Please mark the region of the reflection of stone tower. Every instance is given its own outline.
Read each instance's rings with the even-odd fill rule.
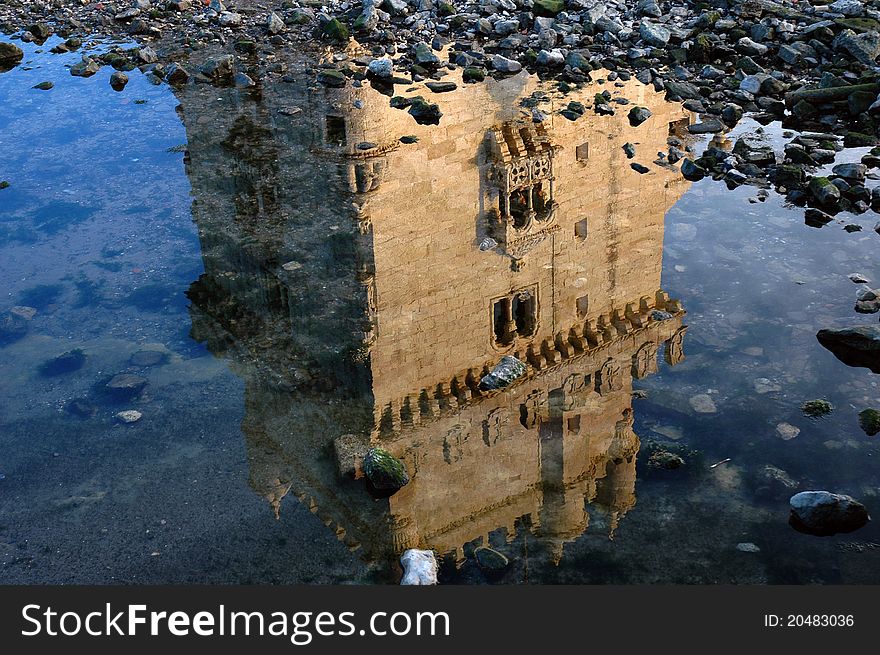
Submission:
[[[630,168],[621,147],[628,140],[649,156],[664,148],[669,126],[689,116],[642,84],[592,86],[584,98],[606,88],[652,110],[652,119],[632,129],[624,116],[564,119],[532,78],[522,76],[432,96],[444,113],[440,126],[421,126],[369,87],[322,90],[307,98],[263,96],[259,103],[242,103],[230,117],[230,131],[240,130],[243,115],[266,124],[247,151],[232,153],[205,137],[196,121],[187,121],[196,216],[205,251],[206,273],[192,288],[194,333],[231,358],[247,382],[245,430],[252,486],[278,510],[287,491],[308,505],[340,538],[372,560],[416,545],[463,557],[463,546],[503,527],[512,538],[522,517],[558,561],[564,545],[588,529],[593,511],[605,512],[610,533],[635,502],[635,457],[640,443],[632,429],[631,380],[655,373],[661,343],[671,365],[682,359],[683,310],[660,289],[663,216],[684,189],[678,173],[659,166],[642,176]],[[373,503],[359,482],[338,478],[327,453],[334,436],[358,433],[405,459],[413,481],[388,500]],[[506,353],[527,362],[527,375],[501,392],[481,393],[478,380]],[[230,165],[260,172],[261,184],[236,182],[241,175],[216,174]],[[520,104],[539,104],[552,118],[534,125]],[[280,104],[308,107],[302,114],[277,113]],[[273,166],[247,162],[271,151]]]

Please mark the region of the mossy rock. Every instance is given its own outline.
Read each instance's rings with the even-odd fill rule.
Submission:
[[[868,436],[873,436],[880,432],[880,410],[869,408],[859,412],[859,425]]]
[[[875,31],[880,31],[880,23],[875,19],[864,17],[854,17],[850,18],[844,18],[835,20],[836,24],[859,33]]]
[[[485,78],[485,72],[483,68],[472,66],[464,68],[463,75],[463,80],[465,83],[482,82]]]
[[[345,76],[341,71],[334,69],[322,69],[318,72],[317,81],[325,86],[339,88],[344,87],[346,80]]]
[[[549,17],[554,17],[562,11],[564,10],[565,4],[564,0],[534,0],[533,12],[536,16]]]
[[[848,132],[844,138],[844,147],[867,147],[874,146],[877,142],[877,138],[873,135],[856,132]]]
[[[10,183],[6,180],[2,180],[1,182],[0,180],[0,190],[5,189],[10,187]]]
[[[438,10],[438,15],[442,17],[453,16],[457,14],[455,7],[451,4],[444,2],[440,4]]]
[[[395,491],[406,485],[410,480],[404,463],[382,448],[371,448],[364,457],[363,468],[364,474],[375,489],[383,491]]]
[[[346,43],[349,39],[350,35],[348,27],[337,19],[333,18],[324,25],[322,29],[322,34],[327,38],[340,43]]]
[[[823,399],[817,399],[813,400],[807,401],[800,407],[806,416],[814,418],[824,416],[828,414],[833,410],[833,406],[827,401]]]

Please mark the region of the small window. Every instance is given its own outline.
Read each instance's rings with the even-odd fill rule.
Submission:
[[[512,303],[512,307],[513,317],[516,324],[516,330],[518,335],[522,337],[531,336],[535,331],[536,326],[537,310],[536,300],[534,294],[529,290],[523,290],[515,294]]]
[[[589,300],[587,295],[578,298],[576,302],[577,310],[577,314],[579,318],[583,318],[587,316],[589,309]]]
[[[581,416],[579,415],[568,418],[567,423],[568,431],[569,433],[578,434],[580,431],[580,422]]]
[[[510,298],[503,298],[493,303],[493,329],[496,343],[500,345],[504,345],[512,341],[513,335],[507,333],[508,318],[510,315]]]
[[[332,116],[328,115],[326,118],[326,140],[329,145],[335,145],[342,146],[346,145],[346,128],[344,118],[339,116]]]
[[[582,219],[575,224],[575,233],[576,237],[582,239],[586,239],[588,235],[588,223],[587,219]]]
[[[577,146],[576,149],[576,161],[585,161],[589,159],[589,143],[584,143]]]

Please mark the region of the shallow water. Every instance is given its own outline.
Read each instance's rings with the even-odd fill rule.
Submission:
[[[323,89],[302,65],[291,65],[290,83],[247,91],[194,85],[176,95],[135,72],[122,94],[109,88],[109,67],[90,79],[72,78],[65,68],[80,56],[51,54],[28,44],[25,65],[0,75],[0,181],[0,278],[7,293],[0,311],[18,305],[36,309],[24,335],[0,346],[0,581],[13,582],[395,583],[395,556],[405,547],[434,548],[443,559],[442,581],[452,583],[658,582],[851,583],[880,581],[876,522],[848,535],[818,539],[788,527],[788,497],[797,489],[824,488],[853,495],[876,512],[878,441],[858,428],[857,411],[878,404],[877,378],[867,369],[847,367],[817,343],[816,330],[876,321],[852,311],[859,287],[846,277],[855,271],[876,278],[874,215],[840,216],[866,229],[849,234],[836,222],[815,230],[773,193],[762,203],[749,186],[730,191],[709,179],[692,185],[651,160],[665,147],[670,123],[694,117],[636,84],[588,88],[584,100],[605,87],[651,109],[655,116],[638,128],[628,126],[625,105],[612,117],[564,118],[557,113],[569,100],[524,76],[441,94],[396,87],[395,94],[428,98],[444,112],[439,125],[420,125],[371,88]],[[389,499],[372,499],[362,481],[337,475],[333,443],[343,433],[378,442],[405,461],[413,481]],[[470,387],[505,354],[517,354],[530,363],[528,379],[484,398]],[[509,228],[493,222],[493,211],[504,212],[505,180],[521,183],[519,152],[528,152],[534,216],[512,209]],[[506,572],[488,576],[475,564],[473,549],[489,543],[512,560]],[[122,398],[105,387],[120,372],[146,378],[144,390]],[[687,463],[673,471],[652,468],[647,459],[658,446],[679,453]],[[55,371],[45,362],[79,348],[86,358],[74,371]],[[799,407],[813,398],[825,398],[836,408],[827,418],[807,419]],[[796,486],[771,489],[760,477],[767,464],[785,470]],[[549,115],[545,133],[525,128],[535,103]],[[646,175],[633,171],[620,146],[633,142]],[[133,408],[144,416],[125,425],[114,415]],[[839,153],[838,161],[858,161],[861,149]],[[654,307],[673,314],[666,321],[649,320]],[[30,88],[46,79],[56,83],[50,92]],[[769,125],[770,139],[783,143],[780,128]]]

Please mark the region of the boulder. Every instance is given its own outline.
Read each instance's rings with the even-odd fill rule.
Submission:
[[[866,507],[848,495],[837,494],[826,491],[803,491],[790,498],[790,525],[799,531],[818,536],[828,536],[840,533],[848,533],[863,527],[870,519]]]
[[[862,430],[869,436],[873,436],[880,433],[880,411],[872,408],[862,410],[859,414],[859,424]]]
[[[876,373],[880,373],[880,325],[867,325],[841,329],[822,329],[817,334],[817,338],[821,345],[829,350],[841,361],[850,366],[868,368]]]
[[[0,42],[0,70],[11,68],[17,65],[22,61],[24,54],[21,48],[12,43]]]
[[[638,106],[633,108],[629,111],[628,116],[629,122],[631,126],[636,127],[640,125],[652,116],[652,112],[645,107]]]
[[[503,357],[499,363],[494,367],[490,373],[483,377],[480,381],[479,388],[484,391],[488,391],[500,389],[506,387],[526,373],[526,367],[524,363],[515,357],[508,355]]]
[[[366,453],[363,463],[363,471],[373,488],[380,491],[396,492],[410,481],[410,477],[403,462],[382,448],[374,447]]]
[[[430,550],[408,549],[400,556],[400,562],[404,570],[400,585],[437,585],[438,564],[434,552]]]

